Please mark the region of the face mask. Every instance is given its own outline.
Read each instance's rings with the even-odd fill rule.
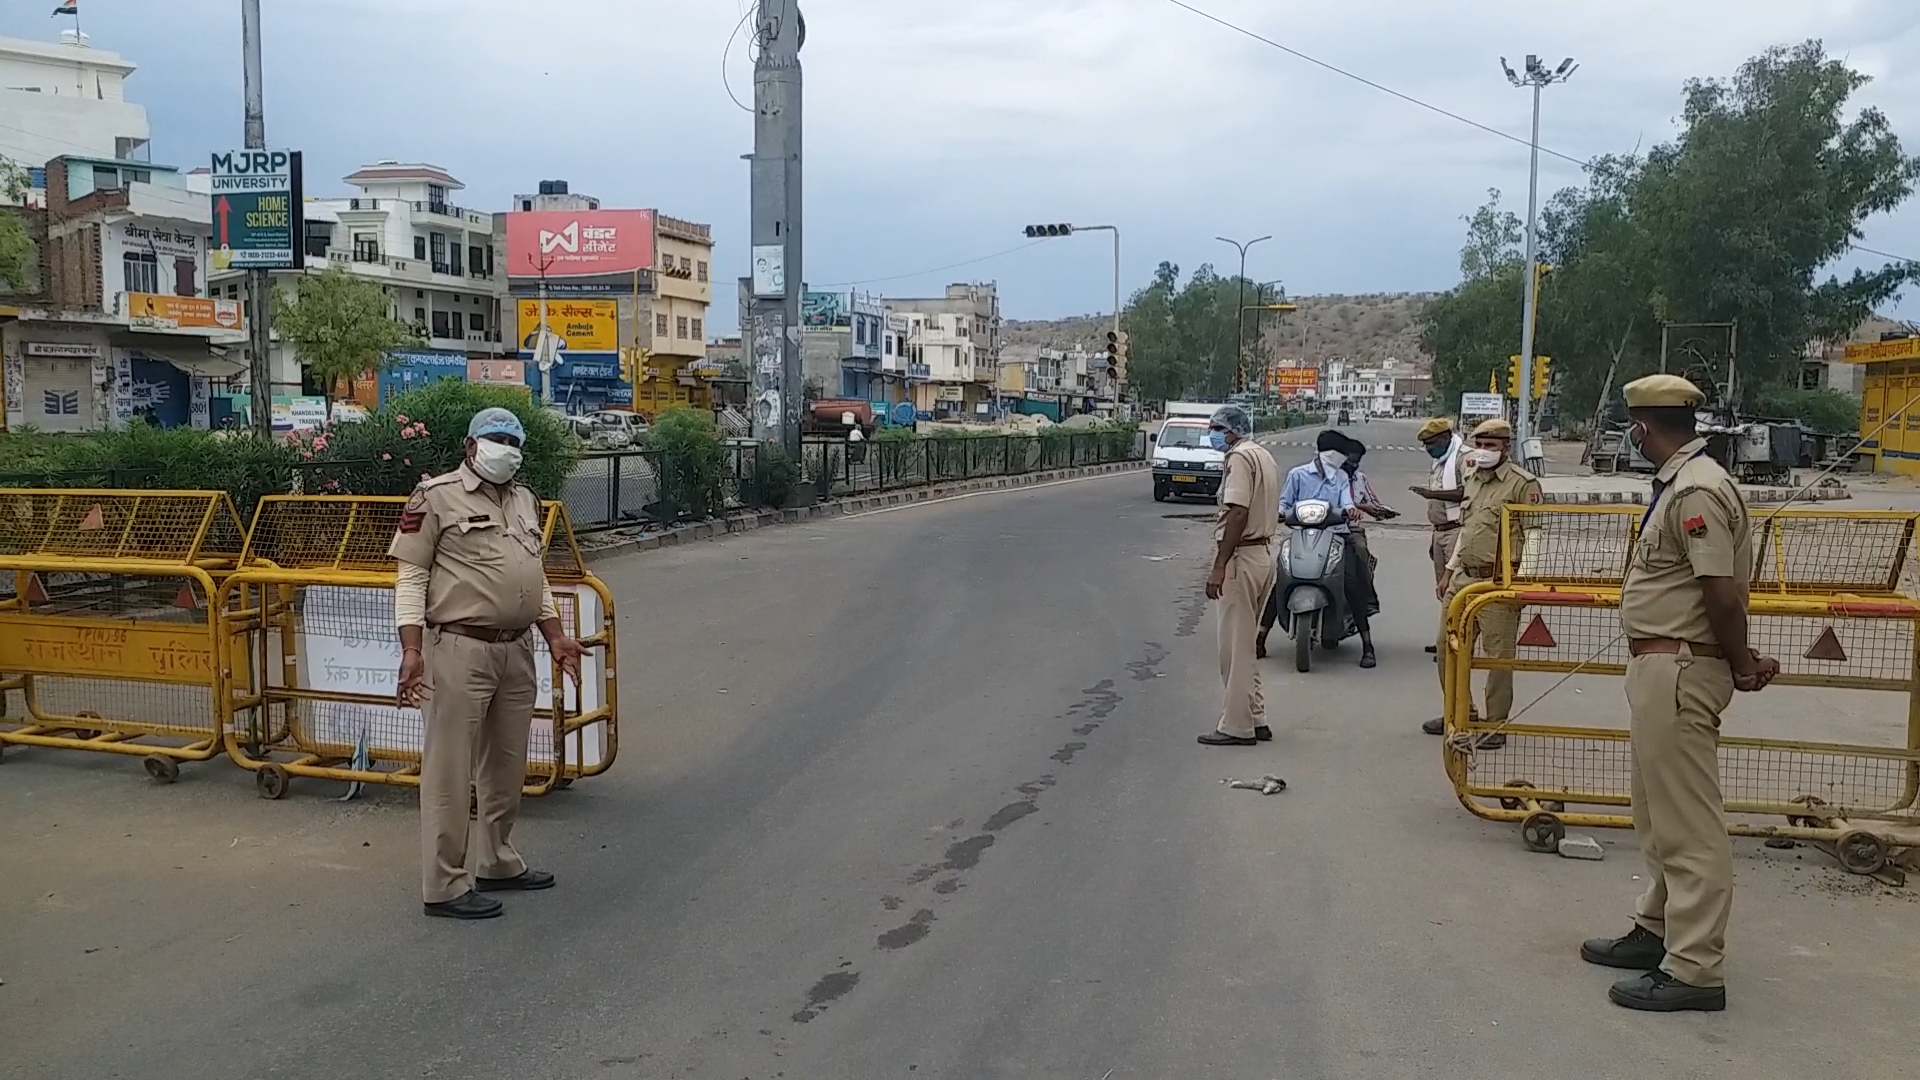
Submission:
[[[1432,459],[1437,460],[1441,460],[1447,457],[1451,449],[1450,443],[1444,442],[1440,442],[1428,446],[1427,451]]]
[[[1476,449],[1468,452],[1467,457],[1468,462],[1472,467],[1485,470],[1497,468],[1502,460],[1502,455],[1496,451]]]
[[[1229,449],[1229,445],[1226,433],[1217,431],[1208,431],[1208,444],[1213,450],[1224,453]]]
[[[1627,431],[1627,438],[1634,449],[1644,454],[1643,444],[1646,433],[1646,426],[1637,422],[1630,425]]]
[[[472,466],[475,472],[484,480],[497,484],[506,484],[514,478],[521,467],[523,456],[519,448],[485,439],[477,440]]]
[[[1326,450],[1319,453],[1320,460],[1328,471],[1335,471],[1340,469],[1347,459],[1343,453],[1333,450]]]

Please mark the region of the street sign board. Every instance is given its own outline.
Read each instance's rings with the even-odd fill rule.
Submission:
[[[255,149],[217,152],[211,156],[211,201],[214,232],[211,257],[213,269],[296,269],[304,265],[301,154],[296,151]]]
[[[1461,398],[1460,415],[1465,416],[1504,416],[1506,400],[1504,395],[1483,393],[1462,393]]]

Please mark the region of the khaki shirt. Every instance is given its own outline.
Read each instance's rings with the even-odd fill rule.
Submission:
[[[426,616],[430,626],[458,623],[499,630],[526,629],[540,619],[545,588],[543,522],[538,500],[529,488],[516,483],[503,490],[488,484],[464,465],[456,471],[422,481],[407,504],[388,554],[397,560],[429,569]]]
[[[1508,504],[1539,504],[1542,498],[1540,483],[1536,477],[1509,459],[1493,470],[1470,469],[1462,481],[1465,499],[1457,546],[1448,565],[1449,569],[1487,574],[1497,572],[1503,507]],[[1514,549],[1509,555],[1516,564],[1520,556],[1519,538],[1515,537]]]
[[[1744,592],[1752,579],[1752,539],[1747,510],[1735,483],[1718,463],[1705,454],[1705,439],[1697,439],[1680,448],[1655,475],[1656,492],[1630,556],[1621,591],[1620,615],[1623,628],[1631,639],[1661,638],[1719,645],[1708,621],[1700,577],[1733,578]]]
[[[1447,456],[1434,460],[1431,467],[1428,488],[1438,491],[1454,490],[1460,487],[1468,472],[1463,457],[1468,448],[1463,441],[1457,440]],[[1438,527],[1461,523],[1463,515],[1463,504],[1427,499],[1428,524]],[[1446,472],[1450,461],[1453,465],[1455,482],[1451,484],[1446,483]]]
[[[1243,506],[1249,509],[1243,541],[1270,540],[1278,530],[1280,475],[1278,467],[1268,450],[1248,438],[1241,438],[1225,455],[1224,466],[1225,472],[1220,491],[1221,508],[1216,518],[1216,523],[1223,521],[1229,506]],[[1222,539],[1223,528],[1216,524],[1215,541]]]

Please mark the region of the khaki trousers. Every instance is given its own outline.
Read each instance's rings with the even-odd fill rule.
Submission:
[[[1510,659],[1516,655],[1519,612],[1515,608],[1502,604],[1483,607],[1477,621],[1478,639],[1488,657]],[[1442,661],[1436,665],[1443,694],[1443,714],[1445,702],[1450,699],[1450,665],[1445,662],[1446,632],[1446,612],[1456,595],[1469,585],[1490,579],[1471,576],[1464,570],[1453,571],[1441,604],[1441,618],[1437,649]],[[1501,721],[1510,718],[1513,699],[1513,673],[1509,670],[1489,670],[1486,674],[1484,694],[1486,709],[1479,715],[1490,721]],[[1462,647],[1471,650],[1475,643],[1469,640]]]
[[[1274,586],[1277,566],[1272,543],[1242,545],[1229,557],[1220,600],[1218,633],[1220,670],[1225,690],[1225,704],[1217,728],[1221,733],[1242,737],[1253,737],[1255,728],[1266,723],[1261,682],[1255,658],[1255,644],[1261,613]]]
[[[1652,653],[1629,660],[1626,676],[1633,761],[1631,792],[1634,824],[1651,883],[1636,905],[1636,923],[1665,940],[1667,954],[1662,969],[1681,982],[1700,987],[1722,987],[1726,932],[1732,899],[1731,846],[1724,817],[1717,752],[1720,716],[1734,696],[1731,667],[1723,659]]]
[[[1460,530],[1456,528],[1442,530],[1436,529],[1431,532],[1429,551],[1435,575],[1436,591],[1444,590],[1450,580],[1451,572],[1446,568],[1458,543]]]
[[[474,888],[474,877],[509,878],[524,872],[527,864],[509,842],[525,783],[529,734],[538,686],[532,644],[527,638],[505,643],[489,643],[429,629],[423,655],[431,694],[424,707],[425,728],[421,772],[422,895],[427,904],[457,899]],[[477,798],[478,820],[469,820],[470,787]]]

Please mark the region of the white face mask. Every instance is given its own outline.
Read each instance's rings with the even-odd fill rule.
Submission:
[[[1330,472],[1337,471],[1343,466],[1347,457],[1339,451],[1331,450],[1319,451],[1319,457],[1325,469]]]
[[[522,451],[518,448],[486,439],[477,440],[472,466],[475,472],[483,479],[496,484],[507,484],[517,475],[523,460]]]
[[[1502,460],[1502,455],[1496,451],[1480,449],[1474,449],[1467,452],[1465,456],[1467,463],[1471,466],[1478,469],[1493,469],[1498,467]]]

